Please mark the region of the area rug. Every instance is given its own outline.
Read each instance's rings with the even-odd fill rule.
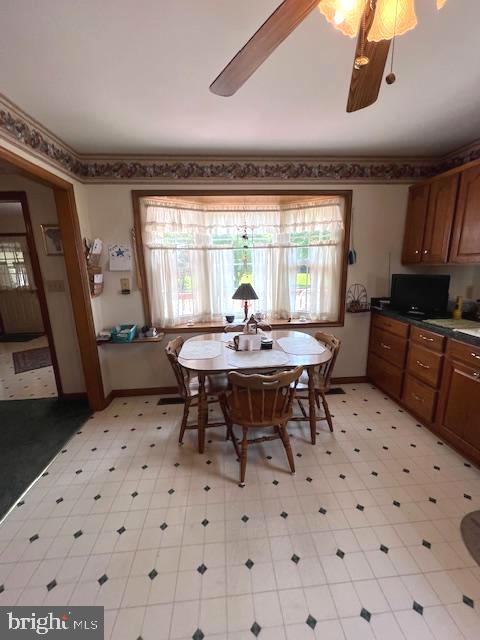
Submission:
[[[41,347],[39,348],[26,350],[12,353],[15,373],[17,374],[41,368],[52,366],[51,355],[49,347]]]
[[[78,400],[66,401],[55,399],[38,399],[34,400],[22,400],[0,401],[0,519],[40,474],[51,461],[62,449],[71,436],[79,429],[91,413],[86,402]]]
[[[479,566],[480,564],[480,510],[477,510],[468,514],[462,519],[461,526],[461,531],[464,542],[471,555]]]
[[[12,333],[8,334],[0,334],[0,342],[24,342],[33,340],[45,334],[42,333]]]

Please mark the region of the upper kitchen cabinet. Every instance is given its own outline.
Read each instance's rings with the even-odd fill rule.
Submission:
[[[450,255],[450,262],[459,263],[480,263],[480,164],[465,170],[461,173],[459,194],[456,211]]]
[[[406,264],[420,263],[422,259],[423,243],[426,221],[430,188],[430,184],[420,184],[410,187],[409,195],[402,258],[402,262]]]
[[[451,236],[455,212],[459,178],[458,173],[432,181],[430,185],[430,190],[423,243],[422,258],[422,263],[440,264],[448,262]]]

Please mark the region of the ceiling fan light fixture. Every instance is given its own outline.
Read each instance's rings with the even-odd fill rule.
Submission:
[[[415,0],[377,0],[374,20],[368,34],[367,39],[373,42],[379,42],[383,40],[390,40],[396,36],[402,35],[415,28],[417,24],[417,17],[415,11]]]
[[[367,0],[322,0],[319,5],[319,10],[332,25],[343,34],[352,38],[356,37],[359,30],[362,17]]]

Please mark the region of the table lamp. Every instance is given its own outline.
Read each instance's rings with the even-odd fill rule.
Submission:
[[[242,283],[237,289],[231,298],[235,300],[240,300],[244,301],[244,322],[246,322],[248,318],[248,301],[252,300],[256,300],[259,298],[250,283]]]

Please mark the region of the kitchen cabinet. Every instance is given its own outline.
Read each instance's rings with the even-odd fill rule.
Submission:
[[[449,342],[440,396],[437,424],[440,433],[455,446],[471,458],[480,464],[480,349],[453,340]]]
[[[452,242],[450,254],[450,262],[459,263],[480,263],[480,165],[465,170],[461,173],[459,193],[454,224]]]
[[[459,178],[459,174],[455,174],[431,182],[423,242],[422,257],[422,263],[440,264],[448,262],[450,242],[454,218]]]
[[[402,260],[403,264],[411,264],[420,263],[422,259],[423,243],[427,215],[428,203],[430,188],[430,184],[421,184],[410,187],[403,247]]]

